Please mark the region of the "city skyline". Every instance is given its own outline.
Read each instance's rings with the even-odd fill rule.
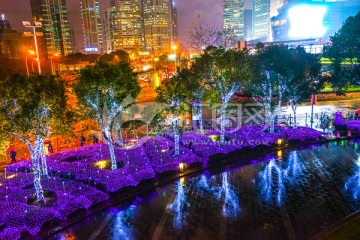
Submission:
[[[175,0],[175,7],[177,8],[178,26],[178,41],[186,48],[189,46],[187,40],[187,32],[192,22],[201,16],[204,22],[220,26],[222,25],[222,0],[209,0],[205,2],[201,0],[189,0],[177,1]],[[12,27],[18,31],[22,32],[27,30],[22,25],[21,21],[26,20],[31,20],[32,18],[31,14],[30,1],[21,1],[15,5],[13,4],[12,0],[4,0],[0,2],[0,13],[4,13],[7,20],[11,23]],[[73,27],[76,35],[77,49],[83,48],[84,41],[81,15],[80,10],[80,3],[77,1],[67,1],[67,5],[70,27]],[[110,1],[99,0],[101,10],[101,14],[110,7]]]

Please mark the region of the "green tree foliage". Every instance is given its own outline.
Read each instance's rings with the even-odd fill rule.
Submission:
[[[265,111],[266,121],[270,127],[270,132],[274,132],[274,119],[280,110],[284,99],[284,95],[288,81],[293,77],[293,72],[289,70],[293,67],[290,61],[291,55],[287,46],[277,45],[271,45],[264,48],[263,46],[259,45],[257,49],[257,54],[254,58],[254,64],[256,67],[257,77],[249,86],[255,100],[259,105],[263,107]]]
[[[357,15],[349,17],[344,23],[340,30],[333,36],[329,38],[331,43],[324,47],[324,57],[329,58],[332,62],[332,64],[326,68],[328,75],[327,81],[331,84],[338,94],[344,94],[344,89],[350,84],[358,83],[360,77],[359,73],[360,52],[360,11]]]
[[[100,126],[103,135],[108,143],[112,159],[112,170],[116,169],[116,161],[113,147],[114,141],[112,140],[111,133],[114,129],[114,125],[122,125],[115,122],[121,113],[134,103],[135,99],[140,92],[140,89],[136,75],[133,72],[128,63],[108,64],[100,62],[93,66],[89,66],[82,70],[81,70],[78,82],[74,89],[81,106],[82,106],[81,111],[88,116],[96,120]]]
[[[108,54],[105,54],[99,57],[99,61],[105,62],[108,63],[118,63],[120,62],[125,63],[129,63],[129,54],[126,52],[121,50],[117,50],[117,51],[112,52]]]
[[[225,144],[225,127],[226,109],[231,99],[232,95],[243,87],[250,83],[253,77],[253,70],[249,55],[247,51],[242,51],[226,50],[223,48],[208,47],[198,61],[199,64],[201,61],[201,68],[203,72],[203,79],[207,79],[207,84],[217,90],[219,97],[220,95],[221,108],[220,106],[221,124],[220,143]]]
[[[32,159],[34,171],[34,182],[37,194],[38,201],[42,202],[44,198],[41,189],[40,179],[41,171],[44,176],[48,176],[47,171],[46,160],[44,152],[44,140],[54,133],[61,132],[69,126],[72,119],[72,112],[68,110],[64,82],[52,76],[46,75],[33,75],[29,78],[23,75],[11,75],[7,80],[0,83],[0,98],[1,106],[0,117],[1,121],[0,124],[1,132],[6,134],[8,137],[12,136],[18,138],[28,146]],[[39,163],[40,157],[42,161],[41,170]]]

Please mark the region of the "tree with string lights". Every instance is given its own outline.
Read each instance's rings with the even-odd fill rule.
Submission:
[[[82,106],[81,111],[86,115],[95,120],[100,126],[103,136],[107,142],[109,147],[111,158],[111,170],[117,170],[117,164],[114,149],[114,144],[115,142],[112,137],[112,132],[116,126],[121,135],[121,125],[116,122],[120,114],[133,104],[137,95],[140,93],[140,87],[136,75],[132,70],[128,63],[109,64],[100,62],[93,66],[89,66],[82,70],[78,79],[78,82],[74,89],[80,104]],[[118,144],[123,145],[120,141]]]
[[[38,202],[44,202],[44,197],[40,180],[41,176],[48,177],[48,173],[44,148],[44,140],[52,134],[60,132],[64,132],[68,129],[73,118],[73,112],[68,109],[64,82],[52,76],[46,75],[33,75],[29,77],[22,75],[11,75],[8,79],[0,83],[0,100],[1,106],[0,117],[1,121],[0,126],[1,132],[6,134],[9,137],[14,137],[26,144],[29,150],[34,171],[34,184]]]
[[[253,77],[253,70],[251,64],[249,55],[247,51],[224,50],[224,48],[208,47],[197,62],[202,62],[204,71],[207,71],[206,76],[206,84],[207,84],[215,89],[220,97],[221,104],[220,111],[220,124],[221,128],[220,133],[220,144],[225,144],[225,135],[226,111],[231,98],[236,91],[240,90],[240,88],[245,86]]]
[[[291,57],[290,52],[287,46],[279,45],[273,45],[265,47],[261,45],[257,45],[257,53],[254,57],[254,63],[256,71],[256,77],[249,87],[249,89],[252,93],[254,99],[260,107],[261,106],[265,111],[265,121],[269,126],[270,133],[274,133],[275,118],[281,110],[287,85],[289,81],[293,76],[293,72],[289,70],[293,67],[290,62]]]
[[[180,117],[182,113],[184,113],[186,108],[184,102],[187,96],[187,91],[189,75],[189,71],[185,70],[179,72],[176,76],[163,82],[163,84],[156,89],[157,95],[156,101],[168,105],[164,107],[166,113],[168,113],[170,118],[173,130],[174,135],[175,149],[174,156],[179,156],[180,154],[179,148],[180,132]]]

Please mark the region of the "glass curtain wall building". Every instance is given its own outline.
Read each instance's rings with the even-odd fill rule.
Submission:
[[[138,53],[139,51],[143,51],[145,47],[144,42],[144,37],[142,17],[141,10],[141,0],[111,0],[110,5],[111,17],[112,47],[116,50],[123,50],[129,53]]]
[[[69,25],[66,3],[66,0],[31,0],[30,2],[31,4],[32,14],[34,21],[42,22],[43,25],[42,30],[44,34],[48,56],[50,57],[56,54],[60,54],[64,56],[72,53],[73,48],[71,42],[70,30]]]
[[[98,0],[80,0],[80,7],[83,24],[84,48],[85,52],[96,53],[101,53],[102,51],[103,40],[102,33],[102,27],[100,15],[99,2]]]
[[[224,28],[228,34],[231,34],[232,36],[236,36],[237,40],[242,40],[245,38],[244,17],[244,0],[224,0],[223,4],[224,10]]]

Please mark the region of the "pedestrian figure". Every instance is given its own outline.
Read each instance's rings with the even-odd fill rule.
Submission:
[[[16,155],[17,155],[15,151],[13,150],[10,151],[11,163],[16,163]]]
[[[94,134],[93,137],[93,142],[94,144],[98,144],[99,142],[99,140],[96,134]]]
[[[53,153],[53,148],[51,143],[49,143],[48,146],[48,151],[49,153]]]
[[[81,146],[84,146],[85,142],[85,137],[83,136],[81,136]]]
[[[190,150],[193,144],[193,142],[191,140],[189,144],[188,143],[188,147]]]

